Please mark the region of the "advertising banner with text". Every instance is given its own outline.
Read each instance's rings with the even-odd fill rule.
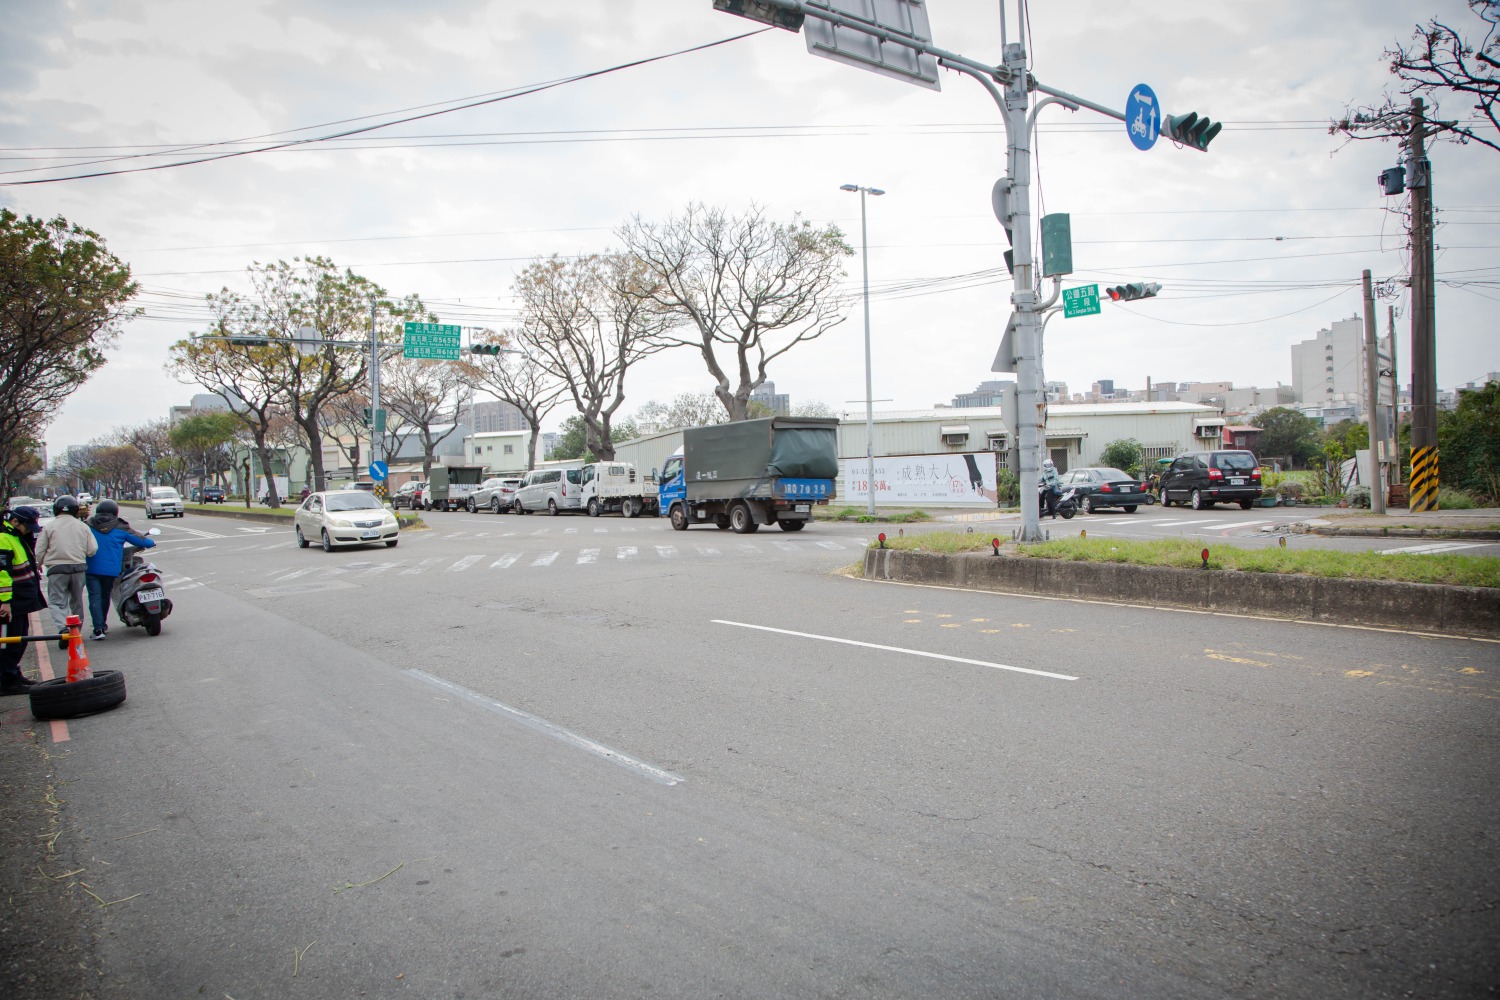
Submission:
[[[997,453],[988,451],[975,453],[948,453],[935,455],[877,456],[874,460],[874,498],[877,506],[913,506],[932,505],[994,507],[997,503]],[[839,502],[855,506],[868,502],[870,478],[867,458],[844,458]]]

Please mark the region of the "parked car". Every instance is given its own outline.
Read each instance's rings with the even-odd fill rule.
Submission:
[[[297,508],[294,515],[296,541],[299,547],[306,548],[316,539],[327,552],[337,546],[383,543],[389,548],[398,545],[399,526],[395,515],[373,494],[357,489],[312,492]]]
[[[581,469],[558,470],[550,469],[530,471],[514,493],[513,509],[520,513],[533,513],[544,509],[554,516],[566,511],[579,511],[581,507]]]
[[[468,499],[467,510],[472,513],[487,509],[496,514],[512,510],[516,491],[523,481],[523,477],[494,477],[484,481]]]
[[[404,507],[415,510],[421,509],[426,483],[421,481],[413,481],[402,485],[391,498],[392,506],[397,508]]]
[[[93,495],[90,492],[84,491],[78,494],[77,498],[79,501],[80,505],[89,505],[93,503],[94,499]]]
[[[1261,473],[1257,459],[1252,452],[1243,450],[1190,452],[1177,456],[1162,474],[1159,489],[1162,506],[1169,506],[1173,503],[1188,503],[1195,509],[1202,509],[1221,502],[1236,502],[1244,509],[1250,509],[1262,493]]]
[[[221,504],[226,502],[226,492],[222,487],[210,486],[203,488],[202,493],[201,502],[206,503],[217,503]]]
[[[184,514],[184,505],[180,495],[176,489],[169,487],[153,487],[149,491],[145,501],[145,510],[147,519],[153,519],[159,516],[175,516],[181,518]]]
[[[1064,489],[1074,488],[1083,511],[1090,513],[1108,507],[1121,507],[1128,513],[1134,513],[1139,505],[1151,502],[1152,498],[1145,485],[1121,470],[1108,467],[1090,467],[1070,470],[1062,479]]]

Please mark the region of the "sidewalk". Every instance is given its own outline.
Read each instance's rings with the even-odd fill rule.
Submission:
[[[1500,541],[1500,509],[1448,510],[1415,512],[1404,509],[1391,509],[1384,515],[1376,515],[1367,510],[1346,510],[1324,508],[1327,512],[1307,520],[1286,526],[1288,531],[1336,536],[1417,537],[1463,538]]]

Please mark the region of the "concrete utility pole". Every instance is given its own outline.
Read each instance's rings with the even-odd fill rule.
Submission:
[[[881,189],[848,183],[840,186],[841,190],[860,193],[861,219],[865,345],[866,388],[867,472],[867,513],[872,517],[876,514],[873,451],[874,426],[873,421],[873,392],[868,247],[866,203],[866,195],[879,196],[886,193]]]
[[[1389,446],[1389,464],[1392,485],[1403,483],[1403,468],[1400,460],[1399,443],[1399,384],[1396,349],[1395,308],[1392,304],[1388,309],[1388,342],[1390,346],[1390,366],[1385,373],[1390,395],[1390,405],[1386,429]]]
[[[1372,513],[1384,515],[1386,511],[1384,464],[1381,459],[1380,450],[1384,442],[1380,434],[1380,422],[1378,418],[1380,390],[1377,335],[1371,270],[1365,269],[1362,274],[1366,368],[1366,417],[1368,432],[1369,465]]]
[[[1425,152],[1424,100],[1415,97],[1411,103],[1408,147],[1412,218],[1411,322],[1412,390],[1411,427],[1412,464],[1410,482],[1409,504],[1412,511],[1436,510],[1438,505],[1439,466],[1436,428],[1437,394],[1435,335],[1435,287],[1433,273],[1432,171]]]
[[[370,464],[374,464],[383,458],[381,449],[384,427],[380,418],[380,346],[377,328],[378,301],[373,295],[370,301],[371,314],[369,347],[370,351],[369,368],[369,375],[371,410],[371,439]],[[376,484],[377,495],[384,499],[385,490],[382,482]],[[360,478],[357,467],[354,472],[356,481]]]

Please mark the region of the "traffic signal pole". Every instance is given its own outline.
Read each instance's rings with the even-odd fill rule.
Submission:
[[[370,355],[368,364],[371,408],[371,438],[370,465],[381,460],[384,428],[380,419],[380,346],[377,329],[377,318],[378,302],[376,296],[371,296],[370,303],[371,312],[369,345]],[[386,492],[384,481],[376,483],[376,493],[383,501]],[[354,478],[358,479],[358,470],[356,469]]]

